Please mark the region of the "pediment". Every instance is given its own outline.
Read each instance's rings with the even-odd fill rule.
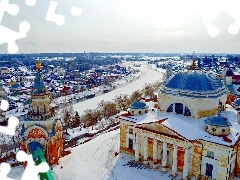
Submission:
[[[187,139],[179,134],[173,130],[167,127],[162,124],[160,124],[166,120],[161,120],[159,121],[150,123],[146,123],[137,125],[137,128],[152,132],[158,134],[167,136],[183,140],[187,140]]]

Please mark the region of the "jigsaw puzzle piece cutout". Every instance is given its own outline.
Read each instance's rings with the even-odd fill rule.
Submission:
[[[15,131],[17,126],[19,123],[19,119],[16,117],[10,117],[8,121],[8,125],[7,127],[3,126],[0,126],[0,132],[3,133],[11,135],[15,135]]]
[[[1,100],[1,104],[0,109],[3,111],[7,111],[7,110],[9,106],[9,104],[7,100]]]
[[[9,14],[14,16],[18,14],[19,10],[19,7],[17,5],[13,4],[9,4],[9,0],[1,0],[0,3],[0,23],[1,23],[3,16],[5,12],[8,12]]]
[[[36,0],[25,0],[25,3],[29,6],[34,6],[36,4]]]
[[[17,160],[21,162],[26,161],[27,161],[27,165],[24,172],[21,180],[30,180],[28,179],[35,180],[39,180],[38,174],[41,173],[47,172],[49,170],[49,166],[48,166],[47,162],[42,162],[41,164],[37,165],[36,166],[31,154],[30,156],[23,151],[19,151],[16,156]]]
[[[15,180],[11,178],[6,177],[8,176],[7,175],[10,171],[10,165],[7,163],[1,163],[0,166],[0,179],[3,180]]]
[[[30,24],[28,22],[24,21],[20,23],[19,28],[19,32],[16,32],[4,26],[0,25],[0,44],[7,43],[8,43],[8,52],[11,53],[16,53],[18,50],[18,46],[17,46],[15,41],[18,39],[21,39],[27,37],[27,33],[30,29]]]
[[[202,1],[202,9],[201,7],[202,11],[202,15],[203,23],[204,23],[208,33],[211,37],[215,37],[219,34],[219,30],[220,31],[218,27],[212,24],[213,22],[217,17],[223,10],[223,6],[224,4],[222,0],[216,1],[218,0],[213,0],[209,1],[206,0]]]
[[[82,9],[77,7],[72,7],[71,10],[71,14],[74,16],[80,16],[82,12]]]
[[[236,35],[238,32],[240,28],[240,13],[239,9],[240,5],[240,1],[236,0],[228,0],[230,1],[222,0],[212,0],[210,1],[204,0],[202,4],[203,4],[204,7],[200,8],[202,9],[202,15],[203,21],[210,36],[215,37],[219,34],[219,28],[211,23],[213,23],[213,22],[221,12],[225,12],[235,20],[235,23],[231,24],[228,28],[228,32],[233,35]]]
[[[51,1],[50,4],[46,17],[46,21],[51,21],[55,22],[58,26],[60,26],[64,24],[65,18],[63,15],[59,14],[55,14],[55,11],[58,4],[59,3],[55,1]]]
[[[235,35],[239,32],[240,26],[240,13],[239,9],[240,5],[240,1],[238,0],[230,0],[226,2],[225,1],[224,10],[225,12],[232,17],[235,21],[235,23],[231,24],[228,28],[228,32],[233,35]]]

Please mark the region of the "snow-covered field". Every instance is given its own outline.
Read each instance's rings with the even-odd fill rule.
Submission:
[[[143,88],[143,86],[147,83],[152,83],[158,80],[161,81],[162,77],[162,72],[164,72],[164,70],[162,70],[158,69],[158,71],[153,68],[150,68],[149,65],[145,64],[142,64],[140,68],[139,66],[139,69],[141,72],[142,73],[139,79],[135,80],[131,83],[114,90],[100,96],[98,96],[94,98],[83,101],[74,105],[73,104],[74,110],[74,111],[78,111],[79,115],[82,115],[85,109],[93,109],[97,108],[98,103],[102,101],[100,100],[108,101],[112,101],[116,95],[122,94],[126,94],[130,95],[131,94],[135,91],[139,89],[139,90]]]
[[[115,156],[115,152],[119,152],[119,130],[115,130],[97,137],[89,142],[79,146],[71,149],[72,153],[65,157],[61,158],[60,163],[53,168],[53,172],[58,180],[153,180],[158,179],[165,180],[169,180],[168,174],[162,175],[159,170],[155,171],[151,169],[142,169],[134,167],[130,167],[126,165],[129,162],[134,159],[133,158],[124,154],[119,154]]]

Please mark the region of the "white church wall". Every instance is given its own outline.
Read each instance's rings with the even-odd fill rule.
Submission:
[[[228,146],[223,146],[216,143],[212,143],[204,141],[203,142],[202,163],[201,168],[201,174],[202,176],[206,176],[206,172],[207,164],[211,164],[213,166],[212,173],[212,179],[226,179],[228,173],[227,169],[229,165],[229,151],[233,148],[226,147]]]
[[[210,116],[208,115],[216,114],[218,106],[219,106],[219,100],[224,106],[227,99],[227,95],[225,95],[225,94],[220,97],[216,98],[197,98],[182,96],[175,95],[169,94],[163,94],[159,93],[158,103],[161,111],[166,112],[168,108],[171,104],[177,103],[181,103],[188,108],[191,112],[191,117],[195,118],[199,118],[201,116]]]

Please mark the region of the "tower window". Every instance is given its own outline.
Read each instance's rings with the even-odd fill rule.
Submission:
[[[129,147],[128,148],[132,150],[133,150],[133,139],[129,138]]]
[[[223,134],[225,131],[225,129],[222,129]]]
[[[213,159],[214,159],[214,152],[210,151],[207,151],[207,157],[209,157]]]
[[[39,114],[39,106],[37,106],[37,114]]]
[[[133,129],[131,128],[129,128],[129,134],[133,134]]]
[[[217,130],[214,128],[212,128],[212,131],[215,132]]]

